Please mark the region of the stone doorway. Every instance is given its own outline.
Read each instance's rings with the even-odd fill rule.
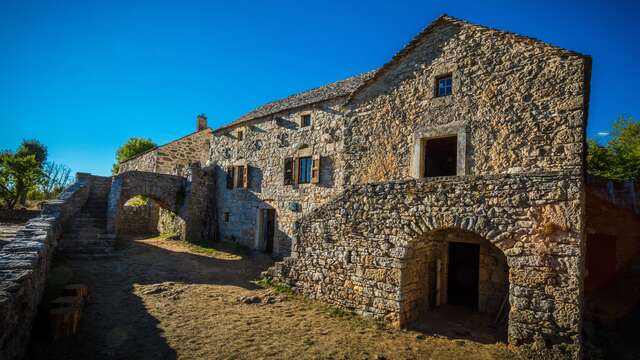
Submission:
[[[449,242],[449,250],[448,273],[447,285],[448,289],[448,304],[453,305],[463,306],[473,310],[477,310],[478,306],[479,286],[480,246],[477,244],[458,242]]]
[[[267,253],[273,253],[274,249],[274,243],[276,223],[276,213],[274,209],[263,208],[258,210],[257,232],[256,230],[257,237],[257,241],[256,248],[260,249]]]
[[[402,274],[401,294],[403,301],[401,305],[400,320],[401,325],[441,334],[450,333],[452,328],[456,328],[455,336],[473,338],[480,334],[484,340],[503,341],[506,337],[509,308],[508,297],[509,283],[506,256],[486,239],[475,233],[454,229],[444,229],[423,235],[412,244],[410,255]]]

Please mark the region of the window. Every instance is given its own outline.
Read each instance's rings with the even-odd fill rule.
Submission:
[[[450,74],[443,76],[436,79],[436,97],[439,97],[448,96],[452,94],[452,76],[453,75]]]
[[[320,182],[320,166],[321,156],[316,154],[317,155],[290,158],[286,158],[284,161],[283,177],[284,177],[283,185],[295,185],[299,184],[312,183],[316,184]]]
[[[284,172],[283,170],[284,178],[284,185],[291,185],[293,181],[293,173],[294,159],[292,158],[286,158],[284,162]]]
[[[227,168],[227,177],[226,184],[228,189],[241,188],[248,189],[249,185],[249,165],[239,165],[237,166],[231,166]]]
[[[304,158],[299,158],[298,163],[298,184],[310,183],[311,179],[312,157],[302,157]]]
[[[237,140],[241,141],[242,139],[243,141],[244,135],[244,130],[240,129],[238,129],[237,132]]]
[[[311,126],[311,115],[309,114],[305,114],[301,116],[301,127],[307,127]]]
[[[455,176],[457,173],[457,136],[429,139],[426,141],[424,155],[424,176],[427,177],[450,176]]]
[[[223,220],[225,223],[229,222],[230,217],[230,213],[228,212],[224,212],[223,215]]]

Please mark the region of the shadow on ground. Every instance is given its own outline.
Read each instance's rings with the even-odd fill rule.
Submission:
[[[124,248],[116,252],[116,257],[96,260],[72,260],[57,258],[52,267],[49,284],[43,303],[43,307],[34,327],[32,340],[28,347],[28,359],[176,359],[178,354],[168,344],[156,318],[150,314],[142,299],[135,291],[135,286],[174,283],[184,286],[198,284],[231,286],[254,290],[255,286],[251,281],[257,278],[272,262],[271,257],[257,253],[250,253],[227,246],[223,249],[229,259],[223,259],[181,251],[181,246],[170,249],[157,246],[152,242],[131,240],[126,241]],[[90,300],[84,310],[78,335],[52,342],[47,335],[47,323],[44,309],[49,299],[58,295],[60,287],[66,283],[86,283],[90,288]],[[163,291],[163,288],[151,288],[146,291]],[[213,244],[214,249],[224,245]]]

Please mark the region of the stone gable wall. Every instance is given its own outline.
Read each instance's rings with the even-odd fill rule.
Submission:
[[[217,188],[216,199],[220,235],[222,240],[236,242],[259,250],[265,246],[256,242],[256,232],[258,221],[258,208],[275,208],[277,228],[274,241],[274,253],[286,255],[290,254],[291,242],[290,236],[293,222],[302,214],[325,202],[343,189],[342,162],[343,120],[340,108],[343,98],[289,111],[253,121],[244,128],[244,140],[237,140],[235,130],[225,133],[214,134],[209,157],[215,168]],[[284,159],[295,155],[302,144],[308,145],[312,153],[321,155],[320,183],[316,184],[284,185]],[[228,189],[226,172],[229,166],[245,162],[249,165],[249,189]],[[298,126],[301,114],[312,114],[312,126],[302,128]],[[225,212],[229,212],[229,222],[224,222],[222,217]]]
[[[305,295],[356,310],[360,313],[403,325],[413,321],[425,294],[415,286],[417,263],[434,260],[420,251],[421,246],[430,243],[432,234],[453,229],[472,233],[483,238],[506,256],[509,269],[509,337],[510,343],[552,348],[571,357],[577,356],[580,346],[582,286],[583,267],[582,260],[584,223],[582,181],[580,174],[567,175],[557,173],[542,175],[500,175],[477,177],[443,178],[377,183],[351,187],[330,202],[316,209],[298,221],[292,256],[268,271],[270,276],[293,285]]]
[[[198,160],[203,167],[208,159],[209,148],[211,137],[211,129],[206,129],[191,134],[156,148],[139,156],[124,162],[120,166],[119,173],[134,170],[175,175],[176,174],[181,175],[183,171],[187,169],[190,164]]]
[[[414,49],[384,71],[366,88],[356,93],[350,103],[346,124],[349,135],[345,137],[347,175],[350,183],[363,183],[388,179],[405,179],[411,177],[414,137],[421,132],[429,133],[448,127],[461,130],[466,136],[466,173],[473,175],[573,170],[582,168],[585,124],[585,59],[562,50],[514,35],[463,24],[444,24],[435,27]],[[452,73],[453,83],[453,96],[435,97],[436,77]],[[376,176],[369,173],[371,163],[384,170],[383,174]]]

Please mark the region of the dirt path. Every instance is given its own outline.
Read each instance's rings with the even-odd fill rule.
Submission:
[[[258,288],[251,282],[272,263],[268,257],[258,254],[249,255],[238,252],[215,251],[209,254],[195,253],[180,243],[167,240],[151,239],[131,242],[112,259],[96,260],[75,260],[57,265],[52,274],[88,284],[91,292],[91,303],[85,308],[79,335],[54,343],[35,341],[30,345],[31,358],[39,359],[512,359],[516,356],[503,344],[489,345],[422,334],[417,332],[381,328],[375,323],[299,297],[275,296],[272,290]]]

